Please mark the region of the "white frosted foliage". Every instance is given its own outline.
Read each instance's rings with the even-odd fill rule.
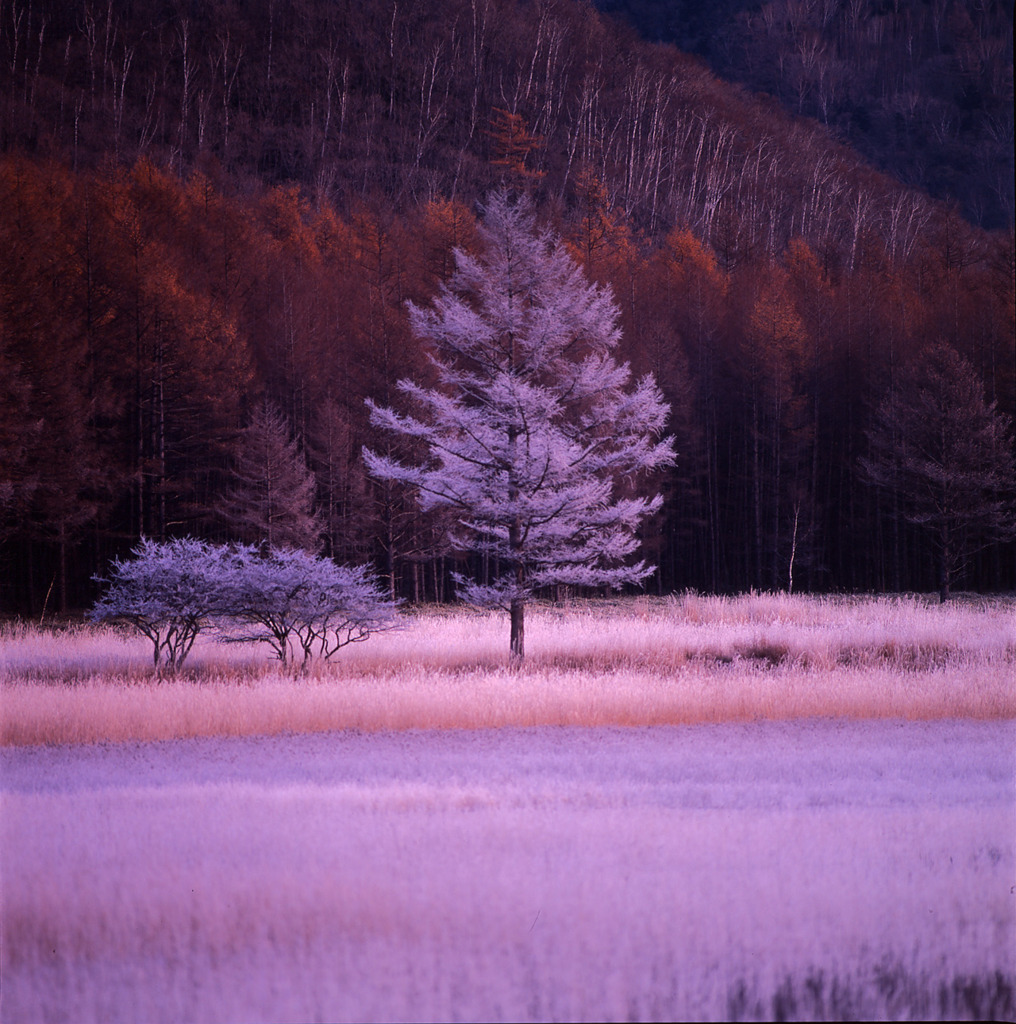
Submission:
[[[89,613],[92,621],[119,621],[129,623],[152,642],[154,667],[172,672],[181,667],[199,633],[208,629],[213,619],[224,612],[219,582],[231,557],[227,548],[191,538],[180,538],[160,543],[144,537],[134,549],[130,559],[116,559],[111,563],[109,580],[99,580],[106,584],[105,592]]]
[[[457,250],[457,271],[429,308],[409,307],[413,330],[429,344],[437,382],[430,388],[407,380],[399,383],[413,411],[407,414],[370,404],[373,424],[422,444],[427,457],[414,465],[367,450],[364,455],[372,475],[415,487],[422,508],[447,507],[457,511],[460,530],[454,540],[458,549],[488,555],[501,574],[481,583],[459,579],[464,597],[473,603],[512,609],[512,653],[522,656],[522,607],[536,589],[557,584],[618,587],[642,581],[654,568],[634,559],[638,523],[660,506],[661,497],[619,495],[619,486],[674,461],[671,441],[662,437],[668,409],[653,378],[633,379],[629,368],[612,357],[620,337],[617,308],[608,289],[589,283],[559,241],[537,229],[529,203],[498,193],[488,202],[481,231],[482,251],[477,257]]]
[[[131,559],[113,561],[105,592],[89,614],[95,622],[127,622],[152,642],[155,668],[173,673],[182,666],[199,633],[218,632],[220,641],[268,643],[280,662],[307,665],[314,655],[326,660],[348,644],[361,641],[394,625],[395,604],[386,600],[366,567],[339,566],[328,558],[293,549],[214,544],[189,538],[160,542],[145,539],[133,550]]]

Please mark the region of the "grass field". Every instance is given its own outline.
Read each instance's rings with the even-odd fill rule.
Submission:
[[[755,595],[732,599],[693,597],[536,607],[527,624],[528,662],[516,671],[507,664],[507,625],[501,617],[430,610],[409,615],[404,629],[344,650],[335,663],[291,679],[258,651],[203,643],[180,679],[156,681],[144,643],[110,630],[7,626],[0,640],[0,884],[3,888],[0,1021],[104,1021],[1013,1018],[1016,1006],[1016,641],[1013,602],[827,599]]]
[[[427,610],[406,616],[404,628],[347,648],[332,662],[294,680],[262,651],[201,639],[179,679],[154,682],[148,642],[112,629],[69,628],[57,633],[10,625],[0,637],[0,686],[4,687],[0,743],[19,744],[148,740],[221,735],[262,735],[347,729],[492,728],[510,725],[654,725],[821,716],[923,719],[958,717],[989,719],[1016,717],[1016,601],[933,604],[919,598],[870,600],[754,595],[731,599],[694,596],[536,607],[527,619],[529,657],[520,672],[509,667],[504,615]]]

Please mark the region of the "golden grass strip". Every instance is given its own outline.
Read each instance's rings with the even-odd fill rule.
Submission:
[[[624,670],[610,673],[535,669],[519,672],[480,669],[455,673],[412,670],[396,675],[314,680],[267,676],[248,686],[229,681],[199,685],[180,680],[151,686],[119,685],[99,678],[67,688],[27,683],[5,689],[0,736],[4,745],[85,743],[215,736],[251,736],[336,730],[469,729],[540,725],[637,726],[812,717],[935,719],[948,718],[998,719],[1016,717],[1016,698],[1010,681],[997,672],[969,672],[958,666],[916,673],[887,668],[802,669],[792,665],[773,668],[741,663],[719,668],[691,664],[670,677]]]
[[[742,598],[643,599],[534,609],[528,625],[529,659],[519,671],[508,667],[506,626],[501,616],[435,611],[409,615],[405,628],[343,651],[335,664],[317,665],[309,676],[292,679],[262,654],[206,641],[197,647],[190,670],[179,679],[157,681],[146,666],[144,643],[115,632],[80,629],[48,636],[29,629],[0,639],[0,743],[11,745],[157,740],[204,736],[246,736],[335,730],[433,729],[552,725],[651,725],[810,717],[995,719],[1016,717],[1016,648],[1011,601],[938,608],[915,599],[854,601],[751,594]]]

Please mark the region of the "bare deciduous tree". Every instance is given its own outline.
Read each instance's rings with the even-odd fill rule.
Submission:
[[[218,584],[231,619],[241,624],[241,633],[228,636],[231,641],[267,643],[282,664],[298,664],[304,670],[315,654],[326,661],[347,644],[364,641],[377,632],[394,628],[396,605],[385,598],[372,574],[364,567],[340,566],[327,558],[292,549],[277,550],[264,554],[246,545],[233,551],[228,567]]]
[[[396,605],[385,598],[368,568],[340,566],[329,559],[289,548],[267,552],[249,545],[217,545],[189,538],[160,542],[144,539],[133,549],[131,558],[113,560],[104,594],[91,610],[91,620],[129,623],[153,643],[153,662],[158,673],[179,671],[200,633],[222,629],[221,639],[233,642],[267,642],[283,665],[298,663],[304,669],[314,656],[327,660],[343,647],[395,626]]]
[[[153,662],[157,671],[173,673],[181,668],[198,635],[209,628],[225,611],[220,583],[226,573],[230,549],[189,538],[162,542],[144,539],[134,548],[131,559],[115,559],[111,564],[109,578],[97,580],[107,585],[104,593],[89,615],[95,622],[116,621],[129,623],[153,643]]]

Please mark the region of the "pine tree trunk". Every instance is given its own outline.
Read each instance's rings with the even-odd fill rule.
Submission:
[[[524,658],[524,640],[525,636],[524,621],[525,603],[522,598],[513,598],[510,607],[510,621],[511,625],[510,642],[510,656],[512,663],[521,663]]]
[[[395,550],[394,552],[395,543],[393,531],[389,530],[388,534],[385,554],[386,560],[386,570],[385,574],[388,582],[389,599],[393,601],[396,600]]]

